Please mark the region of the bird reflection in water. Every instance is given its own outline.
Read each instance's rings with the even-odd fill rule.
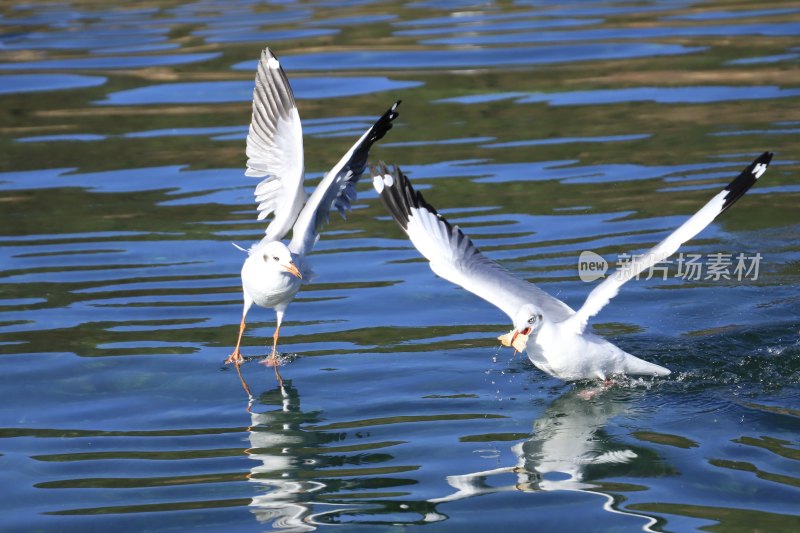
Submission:
[[[447,496],[429,500],[437,504],[488,494],[511,491],[533,492],[548,491],[577,491],[599,495],[604,498],[603,509],[608,512],[639,518],[643,521],[642,529],[650,532],[657,521],[652,517],[620,509],[614,496],[602,491],[602,483],[591,483],[592,479],[626,474],[631,464],[640,459],[640,455],[653,453],[637,447],[635,451],[615,441],[602,430],[611,418],[630,410],[629,391],[596,388],[592,389],[573,389],[550,404],[541,418],[533,422],[532,437],[517,444],[511,449],[518,459],[517,465],[461,475],[448,476],[447,481],[457,491]],[[489,481],[504,475],[516,475],[516,481],[512,483],[492,485]]]
[[[314,414],[305,414],[300,410],[298,393],[288,381],[282,381],[277,388],[262,394],[257,400],[253,397],[249,386],[239,370],[239,377],[248,397],[247,411],[251,418],[248,434],[250,445],[245,451],[248,457],[256,462],[247,476],[248,480],[259,485],[257,493],[249,505],[251,511],[258,521],[274,530],[303,532],[316,529],[309,495],[326,488],[324,484],[310,479],[300,479],[299,475],[312,459],[303,459],[300,449],[309,445],[308,438],[300,427],[303,423],[316,420]],[[256,412],[259,406],[272,406],[278,408],[263,412]]]
[[[335,475],[338,466],[347,470],[361,467],[360,456],[338,455],[331,446],[346,438],[341,433],[312,429],[322,421],[318,412],[302,412],[300,405],[300,395],[289,380],[255,398],[239,369],[235,366],[248,399],[247,408],[251,421],[248,431],[250,446],[243,452],[255,462],[247,476],[250,482],[258,484],[256,496],[251,497],[250,510],[259,522],[272,530],[291,531],[311,531],[322,525],[358,522],[374,525],[393,525],[399,522],[409,525],[430,523],[448,518],[436,512],[434,504],[427,501],[374,498],[337,500],[349,492],[360,488],[359,481],[343,481]],[[413,481],[393,478],[390,471],[384,476],[373,473],[376,457],[372,457],[365,476],[378,485],[392,486]],[[379,461],[392,461],[393,456],[386,454]],[[263,412],[255,412],[264,408],[272,408]]]

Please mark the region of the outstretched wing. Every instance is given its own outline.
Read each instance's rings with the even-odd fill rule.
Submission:
[[[533,304],[546,313],[551,320],[559,321],[567,319],[574,313],[566,304],[530,283],[518,278],[497,263],[484,256],[467,236],[456,226],[452,225],[424,200],[423,196],[413,189],[409,180],[397,166],[390,174],[385,164],[372,169],[373,185],[394,219],[405,231],[416,248],[430,263],[431,269],[439,276],[462,287],[499,308],[513,320],[518,309],[526,304]]]
[[[589,319],[596,314],[616,295],[623,284],[658,263],[664,260],[677,251],[681,245],[691,239],[706,227],[718,216],[745,194],[767,169],[773,156],[771,152],[765,152],[749,165],[722,191],[713,197],[708,203],[670,235],[645,253],[626,264],[624,269],[619,269],[591,291],[584,304],[571,319],[577,331],[583,331]]]
[[[246,153],[248,158],[246,176],[255,177],[267,177],[256,186],[255,193],[259,213],[258,221],[275,214],[266,229],[266,240],[279,240],[285,236],[294,223],[307,197],[303,187],[303,176],[304,164],[301,123],[293,94],[287,78],[277,58],[268,48],[262,52],[256,75],[252,109],[252,118],[247,139]]]
[[[372,145],[383,137],[392,127],[392,121],[398,116],[397,107],[402,102],[398,100],[368,129],[332,169],[328,172],[312,194],[299,216],[294,226],[292,238],[289,247],[292,253],[302,257],[309,253],[318,239],[321,226],[329,221],[331,209],[335,207],[343,218],[357,197],[355,186],[365,169],[369,151]]]

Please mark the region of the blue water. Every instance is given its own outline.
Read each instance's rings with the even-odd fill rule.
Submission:
[[[329,2],[312,3],[184,2],[130,6],[112,2],[5,5],[0,8],[0,341],[4,374],[0,387],[0,488],[4,497],[2,531],[245,531],[329,529],[392,531],[422,527],[432,531],[512,530],[800,531],[800,229],[798,176],[800,80],[795,69],[800,11],[792,1],[749,6],[730,1],[561,2]],[[271,309],[250,311],[241,374],[222,364],[233,348],[242,306],[239,273],[243,256],[231,243],[246,245],[263,235],[252,198],[255,181],[243,175],[254,65],[265,45],[274,48],[292,81],[303,122],[309,189],[392,101],[403,100],[395,127],[372,151],[371,160],[400,164],[431,203],[473,238],[483,252],[577,308],[593,286],[578,278],[578,255],[590,249],[613,263],[663,239],[763,150],[777,153],[770,169],[748,195],[680,251],[700,258],[701,276],[680,276],[678,256],[662,271],[628,284],[591,324],[625,350],[673,369],[668,379],[622,380],[606,391],[590,383],[562,384],[495,340],[511,326],[501,311],[435,276],[391,220],[365,178],[347,221],[333,217],[311,257],[317,277],[291,303],[281,333],[283,389],[260,361],[268,352],[275,321]],[[759,257],[758,271],[737,279],[734,268],[736,256]],[[710,263],[720,255],[731,258],[726,279],[711,276]]]

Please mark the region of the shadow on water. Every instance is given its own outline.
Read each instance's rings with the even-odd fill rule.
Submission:
[[[739,378],[754,380],[753,369],[765,366],[751,361],[745,364],[725,363],[722,370],[708,369],[663,380],[621,379],[608,389],[589,382],[551,388],[544,408],[538,399],[521,410],[537,412],[528,436],[503,432],[461,436],[461,443],[474,443],[483,460],[504,461],[491,450],[517,440],[509,447],[513,461],[490,469],[447,475],[446,482],[455,492],[433,497],[419,498],[430,491],[417,485],[427,462],[398,464],[398,457],[408,457],[405,441],[378,441],[353,444],[353,438],[367,437],[377,425],[422,422],[425,416],[396,417],[325,424],[325,412],[304,412],[300,407],[300,393],[290,381],[251,400],[248,410],[252,407],[248,457],[262,463],[251,469],[248,479],[259,487],[249,506],[259,521],[276,529],[311,530],[325,524],[367,524],[377,527],[409,526],[445,522],[454,527],[488,527],[496,520],[484,510],[513,513],[512,523],[534,520],[544,527],[587,527],[598,518],[584,507],[591,506],[608,517],[602,519],[606,527],[619,527],[667,532],[691,523],[716,522],[721,528],[734,527],[743,519],[751,527],[794,528],[799,521],[785,511],[800,478],[768,469],[782,463],[783,473],[800,459],[794,444],[784,436],[800,430],[800,411],[772,406],[721,392],[714,400],[713,389],[726,390],[729,383],[719,379],[719,373],[739,368]],[[702,490],[727,478],[729,472],[752,475],[761,485],[750,489],[775,494],[774,508],[755,511],[711,505],[663,504],[664,484],[696,496],[696,502],[714,503]],[[557,511],[560,505],[546,494],[578,493],[585,495],[583,512],[567,518]],[[763,393],[797,385],[793,377],[771,381]],[[730,442],[740,449],[732,454],[721,439],[709,438],[708,432],[729,435],[740,434]],[[780,352],[797,360],[797,345],[783,349],[767,348],[766,353]],[[531,500],[502,501],[491,497],[516,492]],[[686,342],[682,349],[704,352],[705,344]],[[695,464],[700,448],[707,469],[698,471]],[[487,498],[486,505],[465,503],[478,497]],[[725,350],[724,343],[712,343],[718,353]],[[647,421],[654,416],[663,418],[656,424]]]
[[[608,435],[604,430],[611,418],[624,414],[641,395],[641,391],[621,390],[619,386],[606,389],[594,385],[570,390],[550,403],[540,418],[534,421],[530,438],[514,445],[511,450],[517,458],[516,464],[481,472],[448,476],[446,481],[457,491],[449,495],[429,500],[434,503],[444,503],[501,492],[516,491],[529,493],[559,491],[576,491],[603,497],[596,504],[605,511],[630,519],[627,525],[649,531],[659,522],[656,518],[624,510],[621,505],[625,500],[619,493],[646,490],[643,486],[623,483],[603,482],[604,478],[632,477],[637,478],[658,477],[677,474],[669,465],[662,463],[654,452],[642,446],[630,447]]]
[[[304,414],[300,409],[300,396],[289,382],[275,390],[262,394],[255,402],[251,400],[248,410],[251,414],[251,424],[248,428],[250,447],[244,451],[249,458],[257,462],[248,475],[248,480],[256,484],[258,495],[253,497],[249,507],[259,523],[268,525],[275,529],[290,529],[296,531],[313,530],[313,501],[317,492],[326,490],[326,486],[323,482],[315,480],[313,475],[304,475],[313,472],[313,466],[320,463],[317,455],[309,451],[323,444],[329,444],[335,440],[335,436],[322,443],[317,437],[322,436],[302,431],[302,424],[319,422],[318,414]],[[253,412],[252,403],[256,403],[256,408],[279,407],[273,410]]]
[[[244,451],[248,458],[259,463],[248,472],[247,479],[257,487],[249,507],[258,522],[274,529],[297,531],[309,531],[326,524],[340,524],[354,521],[367,524],[397,524],[396,513],[412,514],[420,511],[425,518],[407,523],[423,523],[434,515],[433,506],[424,502],[408,503],[388,501],[409,493],[397,489],[416,484],[416,480],[396,476],[405,472],[413,472],[417,467],[411,465],[393,466],[394,457],[386,451],[403,443],[401,441],[351,442],[347,432],[314,430],[323,420],[322,413],[301,411],[300,394],[288,379],[283,385],[263,393],[257,398],[250,397],[247,408],[252,422],[248,428],[250,447]],[[246,391],[250,387],[243,381]],[[430,510],[421,511],[424,506]]]
[[[800,458],[790,440],[761,433],[761,429],[780,432],[800,430],[800,412],[747,402],[741,408],[759,421],[750,431],[742,431],[734,441],[748,460],[717,457],[712,449],[707,462],[712,471],[698,472],[692,466],[702,441],[674,410],[656,431],[637,427],[654,412],[662,412],[660,384],[621,383],[609,389],[580,385],[559,391],[541,410],[526,402],[523,411],[539,410],[528,435],[493,433],[462,436],[460,442],[476,444],[480,450],[518,440],[510,448],[512,461],[498,467],[447,476],[446,482],[456,492],[425,498],[430,491],[418,485],[428,459],[422,456],[408,463],[407,441],[374,438],[382,425],[425,423],[425,415],[328,423],[323,412],[301,408],[301,394],[289,379],[282,387],[269,388],[254,398],[241,395],[241,416],[250,424],[243,428],[169,432],[115,432],[2,430],[2,438],[53,437],[96,441],[100,448],[93,452],[35,456],[35,460],[58,465],[139,460],[140,478],[82,478],[38,483],[35,490],[120,491],[153,488],[248,482],[250,496],[202,501],[72,508],[46,513],[57,516],[125,515],[133,526],[154,513],[247,506],[259,524],[277,530],[308,531],[327,524],[364,524],[389,527],[451,521],[455,525],[489,525],[497,519],[485,512],[491,508],[516,515],[510,522],[535,520],[542,525],[587,526],[596,518],[587,506],[609,515],[603,524],[647,530],[673,530],[688,519],[711,520],[730,526],[742,518],[752,525],[795,528],[797,519],[777,512],[736,510],[721,506],[659,503],[659,484],[675,484],[691,494],[698,490],[698,501],[714,500],[701,493],[704,487],[724,480],[726,471],[750,475],[756,484],[800,487],[800,479],[770,470],[779,463],[796,463]],[[245,447],[174,452],[119,450],[114,442],[132,439],[224,435],[232,432],[245,435]],[[150,467],[148,463],[244,456],[251,465],[246,471],[180,476]],[[585,494],[582,513],[566,517],[557,512],[561,504],[545,495],[568,493]],[[492,500],[492,496],[514,492],[534,500]],[[790,505],[779,489],[774,507]],[[485,505],[463,504],[478,497],[489,499]],[[435,420],[466,420],[470,418],[438,415]],[[724,412],[716,410],[705,415],[719,416]],[[189,515],[179,522],[192,524]],[[500,423],[505,417],[489,417]]]

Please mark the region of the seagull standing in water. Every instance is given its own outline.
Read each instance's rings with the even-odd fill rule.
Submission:
[[[304,158],[301,122],[289,82],[276,56],[267,48],[262,54],[257,71],[246,153],[248,158],[246,176],[264,178],[255,188],[255,196],[258,203],[258,221],[273,215],[260,242],[250,247],[241,272],[244,304],[236,347],[225,363],[240,364],[244,359],[240,351],[246,316],[253,303],[276,310],[276,322],[272,351],[266,362],[277,369],[276,349],[284,312],[299,290],[302,282],[308,282],[312,274],[307,258],[318,238],[321,225],[328,221],[332,209],[336,208],[343,217],[356,197],[355,185],[365,169],[369,150],[373,144],[384,136],[397,116],[398,101],[371,126],[324,177],[309,198],[303,188]],[[292,238],[288,246],[280,241],[292,229]]]
[[[429,260],[431,269],[441,277],[464,288],[498,307],[513,320],[513,331],[499,339],[520,351],[525,351],[533,364],[546,373],[567,381],[599,378],[604,381],[618,374],[660,376],[671,374],[668,369],[635,357],[587,330],[588,320],[595,315],[616,295],[623,284],[676,252],[681,245],[696,235],[741,197],[766,171],[773,154],[765,152],[744,169],[733,181],[669,236],[641,256],[637,256],[625,269],[619,269],[592,290],[581,308],[576,312],[563,302],[533,284],[518,278],[497,263],[484,256],[464,233],[436,212],[412,186],[408,179],[397,166],[391,173],[384,164],[372,169],[374,187],[392,216],[403,229],[419,252]]]

